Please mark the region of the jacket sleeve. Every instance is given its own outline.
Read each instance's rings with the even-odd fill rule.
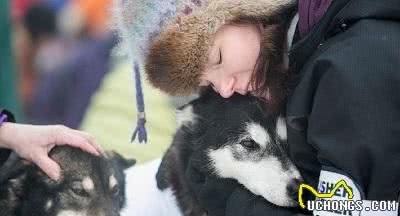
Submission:
[[[11,152],[10,150],[6,149],[1,149],[0,147],[0,168],[3,164],[8,158]],[[12,113],[4,109],[0,108],[0,113],[8,115],[7,116],[7,121],[10,122],[15,122],[15,119]]]
[[[339,38],[331,46],[327,45],[326,50],[313,64],[313,77],[317,80],[313,97],[312,108],[308,120],[307,141],[317,152],[317,157],[322,166],[322,170],[319,180],[320,184],[344,175],[359,188],[361,199],[374,200],[398,200],[398,193],[400,189],[400,147],[399,143],[400,137],[400,49],[398,25],[396,31],[393,23],[378,21],[361,23],[352,30]],[[365,32],[369,27],[380,33],[372,34]]]
[[[383,199],[398,200],[397,193],[400,189],[400,163],[396,162],[400,156],[400,147],[399,143],[400,137],[400,57],[398,41],[396,51],[388,43],[373,41],[365,41],[364,48],[357,46],[344,47],[337,49],[333,55],[338,57],[325,67],[320,64],[316,67],[322,69],[323,73],[314,96],[312,111],[309,117],[308,125],[307,140],[318,151],[318,159],[324,170],[330,168],[337,169],[355,182],[365,194],[367,199]],[[360,42],[352,41],[355,45]]]
[[[253,194],[249,191],[242,187],[237,187],[233,192],[229,198],[226,207],[225,216],[262,216],[266,215],[283,216],[296,216],[307,215],[307,212],[302,211],[296,208],[286,208],[277,206],[272,204],[261,197]]]

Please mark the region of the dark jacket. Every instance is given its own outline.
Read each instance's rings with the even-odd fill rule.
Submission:
[[[374,200],[398,200],[400,188],[400,163],[394,161],[400,160],[400,99],[399,95],[400,87],[400,0],[335,0],[326,15],[307,37],[295,44],[290,53],[291,67],[296,74],[292,84],[293,90],[287,105],[288,129],[288,139],[291,157],[301,171],[306,182],[317,188],[318,181],[332,179],[320,175],[321,169],[337,176],[345,175],[354,183],[361,194],[361,199]]]
[[[295,43],[290,51],[290,67],[293,77],[290,83],[291,92],[288,99],[287,112],[289,151],[291,158],[298,167],[306,182],[325,193],[323,184],[330,181],[335,182],[339,178],[345,178],[352,187],[358,198],[365,200],[398,200],[400,188],[400,95],[400,23],[400,0],[334,0],[324,16],[308,35]],[[211,204],[205,207],[210,211],[210,215],[240,216],[283,215],[294,215],[296,211],[277,207],[239,187],[226,191],[230,193],[223,202],[218,204],[212,201],[212,193],[208,196],[200,196],[200,203]],[[216,207],[225,207],[225,211],[219,211]],[[317,188],[321,172],[321,182]],[[199,191],[207,191],[206,187]]]
[[[3,166],[3,164],[7,159],[11,152],[10,150],[6,149],[4,149],[0,148],[0,168],[2,164]],[[7,116],[7,121],[10,122],[15,122],[15,119],[12,113],[4,109],[3,110],[0,106],[0,113],[6,114]]]

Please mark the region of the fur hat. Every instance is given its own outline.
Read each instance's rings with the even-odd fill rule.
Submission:
[[[200,76],[208,57],[208,52],[215,34],[220,27],[225,24],[243,19],[260,20],[266,24],[282,13],[296,4],[296,0],[213,0],[206,3],[198,4],[199,7],[192,10],[189,10],[190,14],[185,16],[176,16],[174,20],[161,28],[160,34],[151,41],[149,45],[145,61],[145,71],[150,82],[157,88],[172,95],[185,95],[195,93],[198,89]],[[263,36],[266,35],[263,31]]]
[[[141,85],[141,71],[145,71],[148,79],[155,87],[172,95],[188,95],[197,91],[199,84],[199,78],[208,55],[208,50],[215,34],[220,27],[226,23],[248,19],[263,24],[261,58],[265,63],[259,65],[264,68],[265,64],[274,71],[281,71],[282,50],[282,27],[272,20],[279,20],[280,15],[286,12],[288,8],[293,8],[297,0],[208,0],[160,0],[113,0],[112,13],[113,17],[111,26],[120,36],[121,42],[119,47],[123,54],[127,54],[134,67],[137,106],[138,114],[137,126],[133,133],[132,140],[138,135],[140,142],[147,140],[147,134],[144,125],[146,121],[145,116],[143,95]],[[268,82],[277,83],[283,83],[279,80],[282,76],[278,73],[268,73]],[[277,91],[280,95],[280,88],[271,88],[271,94]]]

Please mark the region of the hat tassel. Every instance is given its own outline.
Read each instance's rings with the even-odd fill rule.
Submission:
[[[131,138],[131,144],[136,138],[137,135],[139,143],[143,143],[142,142],[146,143],[147,141],[147,132],[145,126],[146,120],[145,115],[145,111],[143,94],[141,82],[141,78],[139,66],[137,62],[134,62],[135,85],[136,89],[136,93],[137,113],[138,111],[137,118],[137,124],[136,129],[135,129]]]

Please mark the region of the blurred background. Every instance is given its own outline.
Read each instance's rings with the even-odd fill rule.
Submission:
[[[117,41],[113,33],[109,31],[109,11],[111,0],[0,0],[0,107],[8,109],[15,114],[18,122],[34,124],[62,124],[72,128],[84,130],[95,136],[98,143],[107,149],[113,149],[130,158],[136,158],[140,163],[160,157],[171,142],[175,127],[175,104],[167,96],[152,88],[144,81],[144,93],[147,118],[148,144],[142,145],[129,143],[132,132],[136,125],[136,116],[134,78],[131,66],[126,59],[113,54],[113,49]]]

